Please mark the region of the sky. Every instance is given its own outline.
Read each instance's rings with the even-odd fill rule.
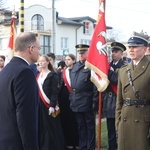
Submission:
[[[113,27],[114,31],[115,29],[119,35],[120,35],[118,40],[121,41],[126,41],[131,35],[133,31],[140,32],[143,30],[145,32],[150,36],[150,20],[149,22],[150,14],[150,0],[106,0],[106,8],[105,17],[106,25],[109,26]],[[77,17],[88,16],[97,19],[99,8],[99,0],[55,0],[55,7],[59,14],[59,16],[64,17]],[[51,7],[51,0],[24,0],[24,7],[29,7],[30,5],[37,4],[43,5],[49,8]],[[6,0],[7,2],[7,7],[11,10],[15,7],[16,10],[18,10],[20,6],[20,0],[10,0]]]

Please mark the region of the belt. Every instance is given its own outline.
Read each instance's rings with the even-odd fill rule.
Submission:
[[[133,105],[150,105],[150,100],[135,100],[125,99],[127,100],[123,100],[123,103],[128,106]]]

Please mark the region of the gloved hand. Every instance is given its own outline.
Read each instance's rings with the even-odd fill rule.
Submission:
[[[49,115],[52,115],[55,111],[54,107],[50,107],[49,110]]]

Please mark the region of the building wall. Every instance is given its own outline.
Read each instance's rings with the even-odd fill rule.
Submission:
[[[50,32],[52,28],[52,10],[49,8],[43,7],[45,6],[37,5],[33,5],[27,8],[25,8],[24,14],[24,18],[25,26],[24,24],[25,30],[26,31],[30,31],[31,29],[31,20],[34,15],[38,14],[42,16],[44,20],[44,31],[46,32]]]
[[[92,34],[88,34],[88,35],[83,34],[83,26],[70,24],[72,25],[66,24],[56,23],[56,16],[55,14],[55,19],[53,23],[52,16],[52,10],[43,6],[39,5],[34,5],[24,9],[24,29],[25,33],[27,31],[35,32],[39,34],[39,39],[40,37],[40,35],[47,35],[51,37],[50,39],[51,41],[51,48],[52,46],[51,52],[53,52],[52,37],[53,36],[52,29],[52,24],[55,23],[55,42],[56,50],[55,54],[63,56],[64,55],[64,51],[61,47],[61,38],[68,38],[68,53],[72,53],[76,55],[77,54],[76,52],[75,45],[81,43],[81,40],[90,40],[92,36]],[[10,26],[6,26],[0,25],[0,31],[1,31],[3,32],[3,36],[0,32],[1,45],[2,44],[0,51],[0,54],[3,54],[3,51],[7,50],[8,43],[10,34]],[[35,15],[38,14],[42,16],[44,20],[44,31],[37,31],[31,30],[31,20],[34,15]],[[17,30],[16,34],[17,36],[20,32],[19,26],[20,25],[16,26]],[[91,21],[91,25],[93,26],[93,24]],[[84,21],[88,21],[90,20],[86,20]]]

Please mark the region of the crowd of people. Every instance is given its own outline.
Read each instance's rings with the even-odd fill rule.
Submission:
[[[96,114],[98,111],[99,93],[94,83],[90,81],[91,75],[91,70],[84,65],[88,54],[89,45],[81,44],[77,44],[75,47],[77,51],[77,57],[73,54],[69,54],[65,56],[65,60],[60,61],[56,66],[56,57],[54,53],[49,53],[44,55],[40,54],[40,43],[36,34],[29,32],[19,34],[15,41],[15,45],[14,56],[9,63],[5,66],[5,56],[0,55],[0,93],[1,97],[0,102],[0,150],[86,150],[96,150]],[[149,58],[150,54],[150,45],[147,40],[139,36],[131,36],[128,41],[128,56],[126,46],[119,42],[112,42],[110,46],[112,53],[112,59],[108,73],[108,78],[110,82],[106,90],[102,92],[102,117],[106,119],[108,135],[108,142],[109,150],[146,150],[150,149],[150,96],[149,92],[150,82],[150,62]]]

